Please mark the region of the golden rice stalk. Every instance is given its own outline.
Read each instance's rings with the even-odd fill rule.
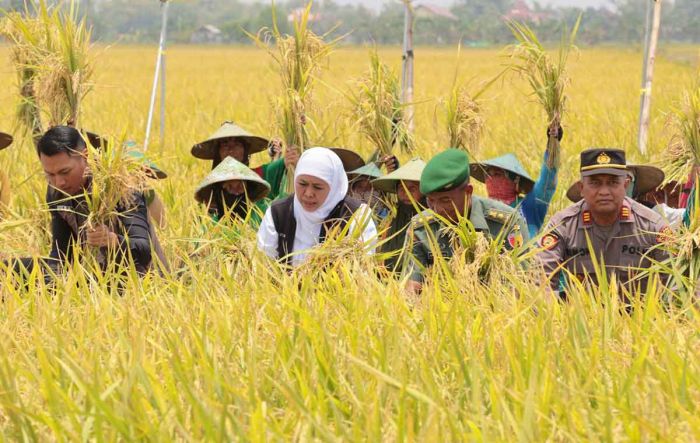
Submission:
[[[399,79],[395,72],[388,66],[381,61],[375,49],[370,56],[370,69],[364,76],[357,81],[354,88],[356,92],[349,94],[357,127],[370,141],[381,155],[391,155],[394,146],[397,142],[404,152],[411,152],[413,148],[413,140],[403,114],[404,109],[401,100],[401,91]]]
[[[48,32],[47,47],[47,56],[43,62],[37,82],[36,94],[39,101],[47,109],[50,125],[68,124],[74,126],[79,126],[79,113],[81,101],[92,88],[90,81],[93,73],[93,60],[91,54],[91,30],[87,25],[84,18],[79,18],[77,1],[71,0],[67,10],[57,8],[52,11],[47,10],[42,3],[41,18]]]
[[[554,61],[545,50],[534,32],[528,25],[514,21],[508,21],[507,24],[518,43],[509,48],[510,56],[512,60],[510,67],[513,71],[525,78],[532,89],[532,93],[543,107],[547,116],[550,133],[558,130],[565,112],[568,98],[565,92],[566,87],[569,83],[566,66],[570,52],[575,48],[574,42],[581,20],[580,14],[570,34],[565,25],[558,51],[558,58]],[[547,149],[548,155],[548,167],[557,167],[559,160],[559,143],[556,137],[549,137]]]
[[[338,39],[328,42],[323,41],[327,34],[319,36],[309,28],[310,11],[313,2],[309,1],[303,13],[294,20],[294,35],[282,34],[277,26],[275,10],[273,1],[273,29],[261,29],[256,35],[248,34],[251,39],[270,54],[278,68],[283,90],[281,98],[277,102],[278,126],[281,132],[285,147],[295,147],[302,152],[309,144],[309,135],[305,126],[308,119],[308,111],[314,108],[311,102],[315,76],[320,72],[322,63],[326,60]],[[292,180],[284,179],[287,183],[287,192],[293,192]],[[293,168],[288,168],[286,177],[293,177],[294,173]]]
[[[662,166],[666,174],[666,181],[685,182],[694,169],[700,165],[700,73],[699,73],[692,88],[684,92],[676,107],[671,110],[668,119],[668,126],[673,132],[667,148],[667,152],[662,161]]]
[[[46,47],[46,35],[39,19],[15,12],[7,13],[0,24],[0,33],[11,45],[11,60],[17,74],[18,88],[21,99],[16,112],[18,122],[37,139],[43,132],[43,127],[41,121],[41,113],[35,92],[35,83],[38,76],[40,65],[46,53],[41,49]]]
[[[455,85],[452,90],[446,107],[447,121],[447,125],[450,147],[464,150],[473,155],[478,152],[479,144],[485,125],[485,119],[483,116],[480,102],[474,98],[467,92],[466,88]]]
[[[36,136],[42,132],[41,115],[42,110],[48,114],[48,122],[50,126],[62,124],[78,125],[80,103],[91,87],[90,80],[93,70],[93,65],[90,49],[91,30],[86,24],[84,18],[79,18],[77,0],[71,0],[65,8],[49,8],[44,0],[40,0],[33,11],[26,10],[24,14],[12,13],[7,15],[3,27],[3,34],[13,45],[12,58],[19,77],[20,94],[23,98],[18,114],[19,119]]]
[[[92,146],[88,141],[87,157],[89,171],[91,178],[91,185],[85,194],[86,201],[90,213],[87,220],[88,226],[109,225],[121,212],[133,209],[137,195],[145,190],[148,186],[148,171],[138,159],[128,155],[121,143],[117,143],[109,139],[101,148]]]
[[[337,40],[328,43],[324,41],[325,35],[321,36],[315,34],[309,27],[309,19],[312,2],[309,2],[301,15],[295,18],[293,35],[282,34],[277,26],[273,4],[273,29],[262,28],[257,35],[248,34],[250,38],[269,53],[277,66],[283,89],[282,98],[278,101],[281,108],[279,125],[285,142],[287,146],[295,146],[302,151],[308,145],[308,135],[304,126],[308,117],[307,110],[311,108],[311,96],[313,89],[315,76],[320,72],[322,63],[326,60]]]

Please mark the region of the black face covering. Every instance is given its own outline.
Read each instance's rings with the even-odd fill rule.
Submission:
[[[214,186],[213,192],[216,205],[216,214],[221,221],[228,213],[233,217],[245,218],[247,216],[248,208],[247,199],[245,198],[245,194],[235,195],[227,192],[218,184]]]

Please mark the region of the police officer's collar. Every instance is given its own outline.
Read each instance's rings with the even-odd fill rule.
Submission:
[[[618,221],[621,223],[630,223],[634,221],[634,216],[631,205],[632,201],[626,196],[618,216]],[[588,228],[594,225],[592,214],[586,202],[582,200],[581,205],[580,218],[581,222],[579,225],[579,229]]]

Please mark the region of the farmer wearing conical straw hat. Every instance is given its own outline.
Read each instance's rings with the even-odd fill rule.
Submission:
[[[542,249],[538,254],[539,260],[550,277],[552,291],[559,292],[567,288],[561,288],[559,275],[563,268],[583,282],[597,282],[596,268],[603,265],[609,280],[614,274],[617,281],[624,285],[628,283],[645,286],[646,282],[632,278],[642,269],[648,268],[652,262],[663,261],[668,254],[657,246],[673,232],[661,215],[626,196],[630,181],[624,151],[618,148],[587,149],[581,153],[579,191],[582,197],[581,201],[555,214],[551,219],[539,243]]]
[[[630,182],[626,196],[655,211],[662,215],[671,227],[679,227],[682,223],[683,215],[685,211],[683,208],[676,208],[668,205],[664,198],[658,198],[663,196],[663,192],[659,196],[657,191],[664,180],[664,172],[659,168],[649,165],[643,165],[632,164],[627,165]],[[566,195],[568,199],[575,203],[579,202],[582,198],[580,180],[568,188]]]
[[[528,174],[516,156],[510,153],[478,163],[471,164],[471,175],[477,180],[485,184],[489,198],[499,201],[513,207],[518,207],[521,213],[528,223],[528,229],[531,237],[535,236],[543,226],[548,208],[557,186],[558,168],[553,164],[550,168],[547,150],[544,155],[539,177],[537,181],[533,180]],[[557,133],[548,131],[548,137],[556,137],[560,142],[564,133],[560,126]]]
[[[208,207],[208,211],[213,220],[217,222],[229,217],[245,220],[250,216],[255,225],[259,224],[261,212],[253,205],[267,196],[270,191],[270,185],[252,170],[232,157],[225,157],[205,178],[198,186],[195,193],[195,199]]]
[[[401,251],[405,242],[406,231],[413,217],[418,214],[418,209],[426,207],[425,199],[420,190],[420,178],[426,164],[421,158],[415,158],[394,171],[372,181],[373,189],[389,194],[396,194],[397,200],[394,214],[386,234],[386,238],[380,249],[382,253],[391,254],[385,259],[384,264],[387,269],[392,272],[396,271],[402,259]]]
[[[468,155],[464,150],[449,149],[437,155],[427,163],[421,174],[420,183],[420,192],[425,196],[430,209],[414,217],[406,237],[405,258],[403,265],[403,274],[408,276],[407,291],[412,294],[420,293],[426,270],[434,264],[434,256],[439,255],[446,259],[451,258],[454,252],[450,233],[444,229],[443,221],[452,224],[458,223],[460,218],[467,217],[476,231],[484,233],[488,238],[497,238],[501,232],[507,229],[504,239],[506,247],[513,248],[522,246],[529,238],[524,219],[512,208],[498,201],[475,196],[470,181],[470,168]],[[437,245],[437,251],[432,245]],[[431,241],[432,237],[438,241]]]
[[[384,175],[375,162],[370,162],[363,166],[347,173],[349,182],[349,188],[348,195],[366,204],[372,208],[373,212],[378,219],[383,219],[388,215],[389,211],[383,200],[382,195],[373,188],[372,181]]]
[[[376,219],[380,220],[385,218],[389,213],[385,200],[384,195],[373,187],[373,180],[380,178],[383,174],[379,166],[384,165],[389,173],[395,171],[399,165],[398,159],[392,155],[385,155],[380,159],[377,153],[367,163],[360,167],[353,169],[347,171],[350,186],[349,191],[350,196],[370,206],[373,210]]]
[[[232,122],[227,121],[213,134],[205,140],[195,145],[191,149],[192,155],[199,159],[212,160],[212,170],[223,160],[230,156],[248,167],[250,156],[255,153],[261,152],[270,147],[272,156],[275,157],[279,155],[280,148],[279,143],[269,141],[262,137],[254,135]],[[299,157],[298,150],[289,148],[285,150],[284,159],[278,159],[253,169],[257,174],[270,184],[271,188],[268,198],[274,201],[283,191],[283,180],[287,165],[295,165]]]
[[[10,203],[11,191],[9,178],[4,170],[0,170],[0,214]],[[13,137],[8,134],[0,132],[0,150],[7,148],[13,141]]]

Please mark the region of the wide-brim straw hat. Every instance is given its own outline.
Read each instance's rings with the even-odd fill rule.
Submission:
[[[535,181],[530,176],[514,154],[510,153],[478,163],[472,163],[470,166],[470,176],[484,184],[487,176],[487,171],[489,167],[493,167],[502,169],[520,177],[519,186],[520,191],[525,194],[529,193],[534,186]]]
[[[245,182],[246,191],[249,201],[255,202],[265,197],[270,192],[271,186],[252,170],[242,163],[231,157],[227,157],[208,174],[205,178],[198,186],[195,193],[195,198],[198,202],[208,204],[212,198],[213,186],[218,183],[222,183],[231,180],[241,180]]]
[[[9,134],[1,132],[0,133],[0,150],[3,149],[7,148],[13,141],[13,137]]]
[[[247,146],[247,154],[252,154],[263,151],[269,146],[269,141],[262,137],[251,134],[239,126],[229,121],[223,123],[219,129],[207,139],[195,145],[191,148],[191,154],[197,158],[207,160],[213,160],[217,156],[219,145],[219,141],[223,139],[232,138],[238,139],[244,142]]]
[[[361,156],[355,152],[351,150],[344,148],[329,148],[340,158],[344,168],[345,172],[348,173],[364,166],[365,162]]]
[[[381,191],[391,193],[396,193],[400,182],[403,181],[409,181],[420,182],[420,177],[426,164],[421,158],[415,158],[408,162],[403,166],[388,174],[374,180],[372,182],[374,188]]]
[[[634,198],[640,196],[658,188],[664,180],[665,176],[664,172],[658,167],[647,165],[627,165],[627,169],[635,176],[634,185]],[[582,198],[580,191],[580,180],[569,187],[566,194],[567,198],[573,202],[579,202]]]
[[[149,177],[156,179],[164,179],[168,177],[167,173],[166,173],[161,169],[152,161],[147,158],[142,152],[131,149],[125,153],[130,157],[136,160],[143,165],[146,169],[148,173]]]
[[[348,178],[351,181],[360,177],[368,177],[371,179],[376,179],[382,177],[382,172],[375,162],[371,162],[350,172],[347,172]]]

